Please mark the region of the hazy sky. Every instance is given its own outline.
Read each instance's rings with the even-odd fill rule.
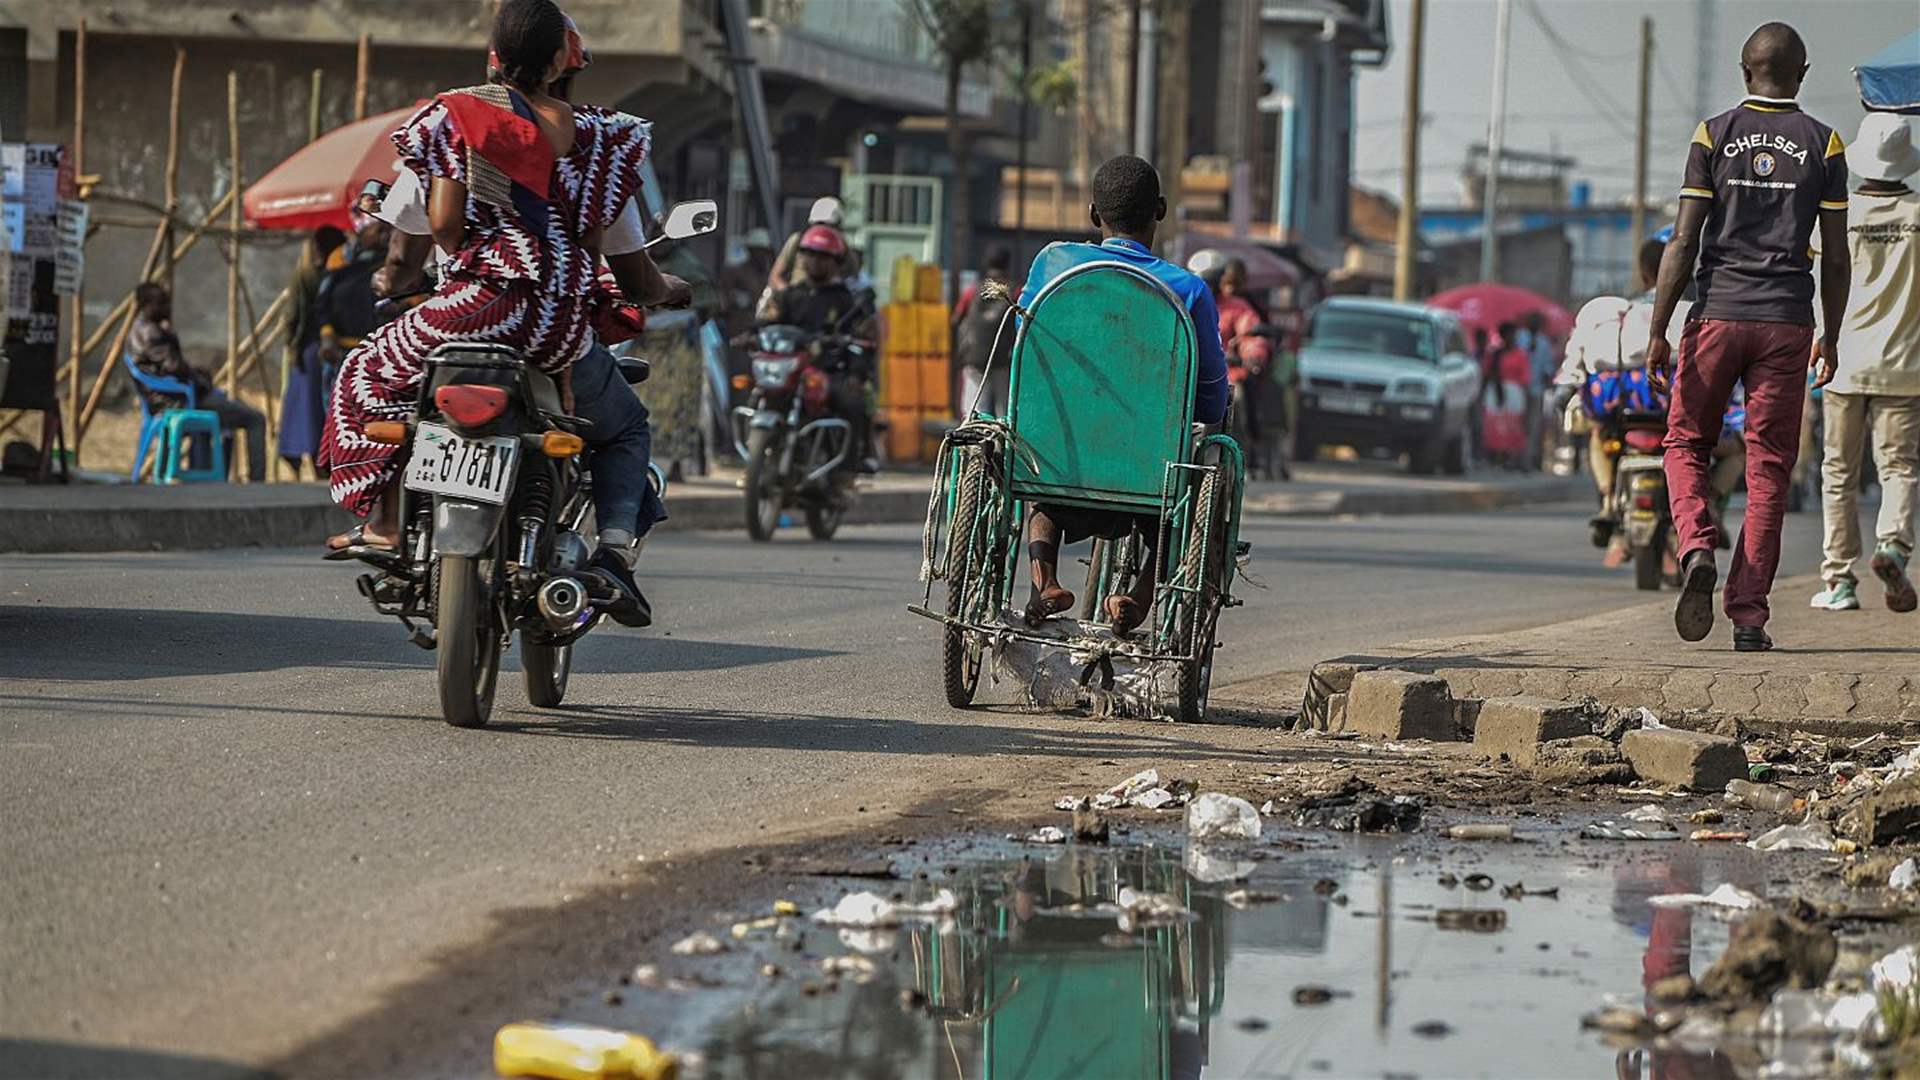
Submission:
[[[1580,160],[1575,176],[1593,181],[1596,199],[1623,199],[1631,193],[1640,17],[1654,19],[1655,64],[1651,87],[1652,129],[1649,192],[1658,196],[1677,189],[1686,146],[1699,119],[1694,100],[1700,0],[1513,0],[1505,145],[1514,149],[1556,150]],[[1711,49],[1714,96],[1708,112],[1718,112],[1737,102],[1742,90],[1737,62],[1740,45],[1757,24],[1776,19],[1795,25],[1807,42],[1812,66],[1800,98],[1802,106],[1852,140],[1861,115],[1850,68],[1920,26],[1920,0],[1710,0],[1717,32]],[[1427,0],[1421,199],[1433,206],[1460,202],[1458,177],[1468,144],[1485,140],[1493,78],[1494,0]],[[1389,0],[1395,47],[1386,66],[1358,74],[1355,149],[1356,182],[1397,195],[1401,181],[1400,120],[1404,110],[1408,0]],[[1557,46],[1541,24],[1541,18],[1559,35]]]

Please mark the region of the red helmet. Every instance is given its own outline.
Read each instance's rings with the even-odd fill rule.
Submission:
[[[846,244],[840,233],[829,225],[813,225],[802,235],[798,250],[842,258],[846,255]]]

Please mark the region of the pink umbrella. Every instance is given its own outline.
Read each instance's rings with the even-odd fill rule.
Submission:
[[[397,169],[397,153],[389,136],[419,108],[420,103],[344,125],[301,148],[244,191],[243,207],[246,219],[259,228],[305,230],[328,224],[351,229],[349,212],[364,183],[371,178],[391,182]]]
[[[1528,289],[1491,282],[1483,282],[1458,287],[1441,292],[1425,301],[1430,305],[1454,311],[1468,329],[1484,329],[1491,335],[1503,323],[1523,324],[1528,313],[1538,312],[1543,316],[1548,333],[1557,338],[1565,338],[1573,328],[1574,318],[1560,305]]]

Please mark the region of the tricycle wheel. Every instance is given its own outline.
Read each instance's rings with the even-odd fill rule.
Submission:
[[[1175,581],[1194,584],[1196,592],[1184,594],[1176,624],[1176,644],[1189,658],[1181,663],[1177,674],[1177,721],[1197,724],[1205,718],[1211,680],[1215,628],[1222,595],[1226,527],[1220,469],[1206,472],[1195,494],[1186,543]]]
[[[762,428],[753,430],[748,437],[744,485],[746,522],[749,535],[754,541],[769,541],[778,527],[782,509],[781,480],[778,474],[778,453],[780,444],[775,432]]]
[[[945,615],[951,618],[977,617],[983,590],[992,604],[992,573],[985,524],[980,518],[986,479],[986,460],[977,446],[959,449],[958,490],[948,535]],[[952,708],[967,708],[973,703],[983,664],[985,643],[978,634],[948,624],[943,639],[943,680],[946,699]]]

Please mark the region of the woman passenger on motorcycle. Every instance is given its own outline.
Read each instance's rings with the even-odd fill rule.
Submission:
[[[598,107],[573,107],[545,92],[568,62],[567,20],[552,0],[504,0],[494,22],[492,45],[502,65],[500,82],[444,92],[417,112],[393,136],[402,163],[429,187],[428,212],[434,241],[450,255],[433,297],[373,334],[343,362],[322,447],[335,500],[366,522],[328,542],[336,550],[359,544],[390,547],[398,536],[396,480],[403,448],[369,440],[364,431],[372,420],[404,420],[414,409],[429,352],[448,342],[507,344],[559,383],[564,401],[571,405],[570,366],[591,346],[598,247],[603,233],[637,190],[650,141],[643,121]]]

